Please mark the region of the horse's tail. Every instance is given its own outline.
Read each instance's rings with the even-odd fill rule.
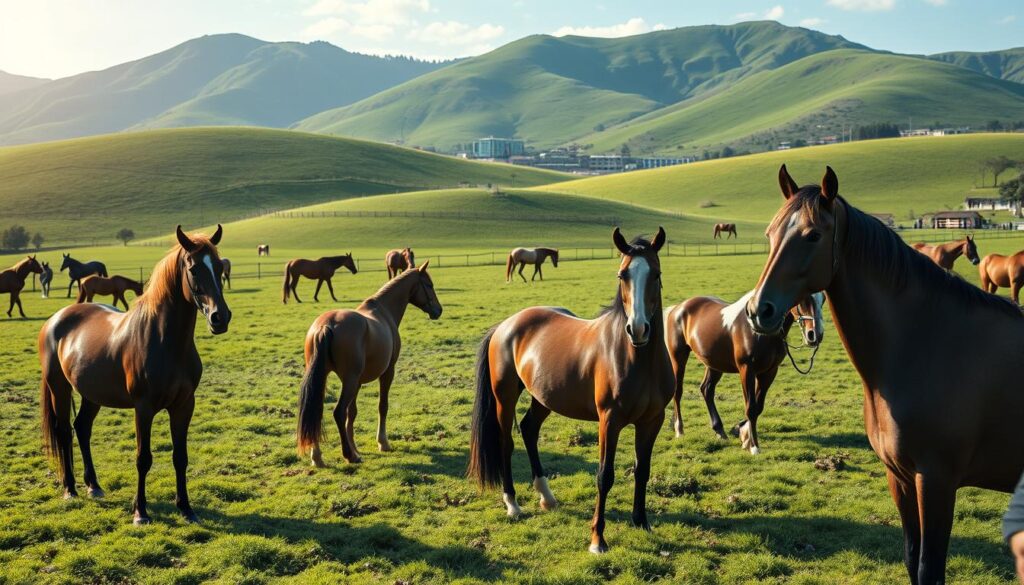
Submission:
[[[286,304],[288,300],[289,292],[290,265],[290,262],[286,267],[284,272],[283,289],[283,296],[282,301]]]
[[[41,383],[40,402],[42,437],[43,448],[46,456],[57,463],[58,476],[62,481],[65,467],[64,462],[64,452],[61,448],[57,432],[58,421],[56,412],[53,403],[53,397],[45,376],[45,371]]]
[[[511,279],[511,275],[514,267],[514,263],[513,254],[509,253],[506,264],[506,282],[509,282]]]
[[[309,448],[319,444],[322,436],[322,423],[326,380],[328,373],[328,363],[333,336],[331,328],[326,326],[316,333],[308,365],[300,388],[297,439],[297,446],[300,455],[304,455]]]
[[[493,328],[486,335],[480,345],[477,357],[476,396],[473,410],[469,464],[466,475],[476,480],[482,488],[497,486],[501,480],[501,455],[500,432],[497,414],[497,404],[492,387],[489,357],[489,348],[494,332]]]

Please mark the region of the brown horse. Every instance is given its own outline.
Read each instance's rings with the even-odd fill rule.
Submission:
[[[506,283],[511,282],[515,268],[518,264],[518,275],[523,279],[524,283],[527,281],[522,273],[527,264],[532,264],[534,267],[534,271],[531,281],[535,280],[538,274],[543,282],[543,276],[541,268],[545,259],[550,257],[554,267],[557,268],[559,252],[557,249],[540,247],[542,248],[516,248],[511,251],[508,256],[506,266]]]
[[[361,385],[379,379],[379,395],[377,441],[381,452],[391,451],[386,432],[389,393],[401,347],[399,328],[409,303],[420,309],[434,321],[440,317],[443,309],[436,295],[432,279],[427,271],[428,261],[419,267],[408,270],[391,280],[354,310],[335,310],[324,313],[314,321],[307,333],[305,341],[306,372],[300,388],[297,442],[300,456],[311,450],[312,465],[319,467],[324,465],[320,448],[325,390],[328,374],[333,371],[342,382],[342,392],[333,414],[341,437],[343,457],[350,463],[361,463],[361,457],[354,440],[353,427],[357,411],[356,398]]]
[[[474,407],[468,475],[485,487],[501,484],[508,516],[519,516],[511,470],[512,436],[516,404],[524,388],[532,395],[531,405],[519,425],[531,464],[534,486],[541,494],[541,507],[548,510],[556,505],[538,456],[537,443],[541,424],[552,411],[577,420],[599,421],[599,465],[597,475],[598,494],[592,524],[590,552],[606,552],[604,509],[607,495],[614,481],[616,447],[621,430],[632,423],[636,429],[635,487],[632,518],[635,525],[650,531],[645,502],[652,450],[673,390],[672,370],[663,337],[659,251],[667,239],[662,228],[651,242],[639,238],[629,245],[616,227],[612,239],[623,256],[618,270],[619,282],[615,301],[594,320],[579,319],[566,309],[543,307],[526,308],[502,322],[485,335],[478,354],[476,402]]]
[[[794,323],[799,324],[805,346],[817,347],[823,339],[823,322],[821,310],[824,294],[816,293],[805,298],[788,313],[781,330],[772,335],[762,335],[754,332],[745,315],[746,304],[754,291],[750,292],[731,304],[714,297],[694,297],[668,309],[666,313],[666,340],[675,376],[673,428],[677,437],[682,435],[683,428],[680,407],[686,363],[691,351],[705,366],[705,375],[700,387],[711,421],[711,427],[720,438],[726,438],[723,424],[714,402],[716,386],[724,373],[739,373],[745,404],[745,418],[733,430],[740,436],[743,448],[756,455],[760,452],[756,427],[758,418],[763,410],[767,393],[787,353],[787,334]]]
[[[42,326],[38,341],[42,370],[41,409],[44,446],[58,464],[66,498],[77,496],[73,467],[72,428],[77,435],[85,469],[84,479],[90,496],[101,497],[103,493],[94,470],[90,447],[92,424],[101,407],[134,409],[137,446],[136,463],[138,482],[134,505],[134,524],[150,523],[146,502],[146,477],[152,463],[150,441],[153,419],[158,412],[165,409],[169,412],[176,484],[176,505],[188,521],[196,521],[186,489],[187,434],[195,403],[194,394],[202,375],[202,365],[194,340],[197,311],[202,313],[212,334],[226,333],[231,317],[219,285],[220,260],[216,248],[223,232],[219,225],[213,237],[186,236],[178,226],[177,244],[155,267],[146,291],[126,313],[101,304],[75,304],[61,309]],[[81,404],[72,426],[73,395],[76,389],[81,396]]]
[[[25,281],[29,273],[43,274],[43,267],[38,263],[34,255],[28,256],[10,268],[0,272],[0,294],[5,293],[10,293],[10,305],[6,315],[11,318],[13,309],[16,303],[21,317],[25,319],[25,316],[20,298],[20,293],[24,287]]]
[[[112,295],[114,299],[112,305],[116,308],[119,300],[124,306],[126,311],[130,308],[124,296],[126,291],[131,290],[137,297],[143,294],[143,283],[118,275],[110,277],[90,276],[82,280],[77,303],[92,302],[95,295]]]
[[[1010,288],[1013,301],[1019,305],[1019,293],[1024,284],[1024,250],[1009,256],[1005,256],[998,254],[989,254],[982,259],[979,265],[979,273],[982,289],[994,294],[999,287]]]
[[[322,257],[316,260],[300,259],[293,259],[287,263],[284,276],[283,293],[283,302],[287,303],[290,294],[295,297],[296,302],[302,302],[297,295],[297,285],[300,277],[318,280],[314,296],[314,301],[318,301],[318,295],[322,286],[326,282],[332,299],[337,302],[331,280],[337,269],[344,266],[353,274],[357,274],[357,269],[351,253],[342,256]]]
[[[777,331],[789,307],[808,294],[825,289],[839,336],[863,382],[865,424],[869,442],[887,469],[889,488],[901,517],[905,538],[905,560],[912,584],[943,583],[957,489],[966,485],[1011,492],[1024,469],[1024,436],[1020,432],[1024,401],[1024,388],[1019,365],[1024,346],[1024,314],[1008,300],[988,294],[939,267],[905,244],[895,232],[839,197],[837,175],[829,167],[820,186],[797,187],[783,165],[779,179],[786,200],[767,230],[771,251],[747,311],[756,331]]]
[[[931,245],[924,243],[916,243],[912,245],[914,249],[928,257],[939,266],[947,270],[952,270],[955,262],[962,254],[974,265],[978,265],[980,261],[975,241],[970,235],[963,240],[935,245]]]
[[[257,249],[258,257],[264,255],[269,257],[270,253],[270,248],[269,244],[258,244]]]
[[[730,235],[733,237],[738,237],[737,235],[736,224],[732,223],[717,223],[714,227],[714,238],[720,238],[722,233],[725,233],[727,240]]]
[[[231,285],[231,272],[232,266],[231,261],[227,258],[222,258],[223,271],[222,276],[222,286],[225,284],[230,291]]]
[[[414,253],[409,247],[402,249],[397,249],[387,252],[385,259],[385,263],[389,280],[400,274],[406,270],[415,266]]]

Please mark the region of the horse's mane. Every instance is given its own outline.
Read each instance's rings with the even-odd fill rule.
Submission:
[[[384,284],[378,291],[364,301],[364,303],[373,300],[377,300],[385,295],[400,284],[406,279],[411,278],[411,274],[418,273],[417,269],[413,268],[404,271]]]
[[[845,206],[847,219],[843,247],[847,260],[865,267],[870,267],[879,274],[881,282],[890,283],[894,291],[900,292],[913,282],[927,290],[948,293],[964,303],[988,307],[1020,319],[1022,314],[1019,308],[1009,300],[983,291],[956,274],[945,270],[907,244],[899,235],[876,218],[857,209],[839,195],[835,198]],[[797,211],[805,212],[813,221],[818,221],[822,212],[823,197],[819,186],[813,185],[803,187],[786,202],[773,219],[768,229],[774,232]]]
[[[150,277],[145,286],[144,293],[137,298],[136,305],[144,312],[150,315],[155,314],[160,306],[172,302],[174,295],[181,294],[183,277],[181,268],[183,256],[187,253],[180,245],[176,245],[155,266]],[[201,235],[191,235],[190,239],[198,246],[206,247],[210,250],[216,249],[208,237]]]

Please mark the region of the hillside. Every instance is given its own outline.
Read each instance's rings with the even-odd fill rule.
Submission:
[[[45,79],[11,74],[0,70],[0,95],[11,93],[39,86],[48,82],[49,80]]]
[[[203,36],[154,55],[99,71],[80,74],[0,97],[0,144],[14,144],[61,139],[121,131],[125,129],[194,125],[255,125],[284,127],[324,109],[348,104],[442,66],[442,64],[353,54],[326,43],[271,43],[238,34]]]
[[[943,53],[929,56],[930,59],[942,61],[971,69],[990,76],[1019,83],[1024,83],[1024,46],[1001,51],[981,52],[955,52]]]
[[[753,75],[706,99],[687,101],[580,140],[597,152],[612,151],[627,143],[634,153],[697,153],[727,145],[756,151],[770,149],[781,140],[793,140],[827,132],[839,135],[840,127],[882,121],[901,122],[911,117],[926,124],[938,119],[947,124],[980,127],[993,118],[1024,121],[1024,85],[996,79],[961,67],[912,57],[853,50],[836,50],[808,57],[774,70]]]
[[[296,126],[303,130],[449,148],[489,134],[520,137],[537,147],[553,146],[691,97],[701,95],[756,73],[776,68],[818,52],[844,47],[864,48],[839,37],[770,22],[753,22],[727,26],[696,26],[615,39],[533,35],[485,54],[423,76],[352,105],[315,115]]]
[[[33,231],[41,231],[50,242],[87,242],[93,238],[109,241],[119,228],[130,227],[141,237],[162,233],[177,223],[192,225],[233,220],[265,208],[288,208],[341,198],[469,184],[538,185],[564,180],[564,175],[525,168],[472,162],[382,144],[278,130],[238,128],[206,128],[127,133],[42,144],[0,148],[0,200],[5,224],[20,223]]]

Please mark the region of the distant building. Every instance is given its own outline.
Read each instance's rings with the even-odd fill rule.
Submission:
[[[691,163],[697,160],[693,157],[637,157],[633,159],[636,169],[652,169]]]
[[[514,156],[520,156],[525,154],[525,145],[524,141],[520,139],[498,138],[491,136],[492,137],[482,138],[472,143],[472,155],[474,158],[493,159],[508,159]]]
[[[964,208],[967,210],[988,211],[1007,210],[1012,211],[1016,209],[1015,203],[1012,199],[1004,198],[967,197],[964,202]]]
[[[891,228],[895,227],[895,216],[890,213],[870,213],[869,215],[873,216],[880,221],[886,226]]]
[[[932,227],[938,229],[980,229],[983,225],[983,219],[981,215],[974,211],[945,211],[935,213],[932,217]]]
[[[587,167],[591,172],[600,173],[610,173],[621,172],[625,170],[626,160],[620,155],[593,155],[587,158]]]

